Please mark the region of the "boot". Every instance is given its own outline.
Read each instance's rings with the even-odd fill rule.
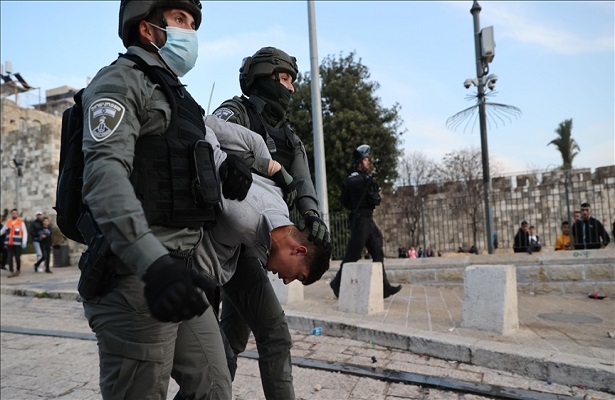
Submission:
[[[383,298],[387,298],[397,293],[401,290],[402,286],[401,285],[393,286],[389,282],[384,268],[384,264],[382,265],[383,271],[382,269],[383,275]]]
[[[343,264],[342,264],[336,275],[332,281],[330,282],[330,286],[333,291],[336,298],[339,298],[339,292],[341,281],[341,275]]]
[[[20,275],[20,271],[18,270],[14,272],[13,272],[10,274],[9,274],[8,278],[11,278],[16,277]]]

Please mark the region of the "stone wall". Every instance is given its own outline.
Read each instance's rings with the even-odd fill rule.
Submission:
[[[493,178],[490,200],[493,232],[497,233],[500,249],[512,249],[513,239],[521,221],[526,220],[537,228],[546,252],[552,250],[556,238],[561,232],[561,222],[568,219],[568,207],[571,213],[586,201],[592,205],[593,215],[601,220],[610,234],[615,216],[615,165],[598,168],[592,173],[590,169],[574,169],[568,177],[561,170]],[[445,183],[439,186],[425,185],[411,190],[401,187],[393,193],[383,196],[382,204],[376,208],[374,217],[384,236],[386,257],[397,257],[398,247],[421,246],[430,245],[434,251],[453,252],[462,247],[467,250],[473,243],[481,251],[486,251],[487,246],[485,234],[484,206],[481,199],[479,204],[471,205],[461,185],[457,183]],[[417,193],[431,193],[420,197]],[[425,228],[425,241],[423,237],[423,225]],[[414,237],[411,228],[415,228]],[[476,218],[471,218],[474,211]]]
[[[18,208],[26,220],[32,220],[36,211],[40,210],[54,220],[55,216],[52,207],[55,203],[55,186],[57,182],[60,146],[61,117],[36,110],[20,108],[10,101],[4,100],[2,106],[2,112],[1,161],[1,167],[0,180],[2,189],[0,209],[6,209]],[[18,177],[13,161],[14,158],[21,158],[24,162],[22,169],[22,177]]]

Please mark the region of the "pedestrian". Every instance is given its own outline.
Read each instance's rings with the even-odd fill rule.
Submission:
[[[571,248],[570,243],[571,242],[569,222],[564,220],[561,225],[561,229],[562,233],[557,236],[555,246],[555,251],[564,250],[568,250]]]
[[[38,271],[38,268],[43,261],[45,264],[45,273],[52,273],[50,266],[51,253],[52,237],[52,232],[49,219],[48,217],[43,217],[41,229],[37,233],[39,240],[40,248],[42,253],[42,257],[35,263],[35,271]]]
[[[10,273],[7,277],[11,278],[16,277],[20,275],[22,250],[27,247],[28,233],[25,222],[19,217],[18,209],[11,209],[11,217],[0,230],[0,235],[5,235],[4,246],[7,250],[7,255]],[[13,260],[15,260],[15,265],[16,269],[13,268]]]
[[[350,216],[350,237],[345,254],[337,274],[330,284],[336,297],[339,295],[343,265],[349,262],[356,262],[360,257],[365,246],[372,257],[373,261],[382,263],[383,281],[383,293],[385,299],[401,290],[401,285],[393,286],[388,281],[384,266],[383,236],[373,219],[373,211],[380,203],[381,199],[378,185],[368,173],[371,165],[369,157],[370,153],[370,145],[363,144],[353,151],[352,160],[354,171],[347,177],[342,186],[342,204],[351,211]]]
[[[408,251],[408,258],[413,258],[413,259],[417,258],[417,253],[414,247],[412,245]]]
[[[610,242],[610,238],[602,223],[591,215],[592,213],[591,205],[587,202],[581,204],[581,219],[575,222],[572,228],[572,233],[575,249],[596,249],[605,248]]]
[[[528,251],[529,243],[529,225],[527,221],[523,220],[520,225],[520,227],[514,238],[513,249],[515,253],[526,252]]]
[[[6,231],[0,235],[0,246],[1,250],[0,269],[6,270],[6,265],[8,261],[8,254],[7,249],[4,244],[6,237]],[[6,208],[0,217],[0,232],[2,232],[2,228],[4,227],[6,218],[8,215],[8,211]]]
[[[82,226],[88,234],[88,250],[80,262],[81,276],[79,287],[86,318],[98,341],[101,396],[105,399],[166,398],[170,376],[177,380],[184,398],[231,399],[231,381],[218,324],[202,290],[206,285],[193,264],[193,254],[205,234],[204,229],[215,223],[215,211],[220,195],[216,183],[217,175],[211,160],[213,150],[204,141],[206,134],[202,107],[194,100],[180,80],[195,64],[198,52],[197,30],[202,21],[201,4],[198,0],[155,1],[121,0],[119,14],[119,35],[127,51],[112,64],[100,70],[83,92],[82,99],[84,114],[83,152],[84,156],[83,200],[91,212],[82,214]],[[240,199],[245,197],[252,178],[248,168],[239,158],[229,156],[220,168],[223,196]]]
[[[295,58],[275,47],[264,47],[244,59],[240,71],[239,78],[242,94],[225,101],[212,113],[221,120],[238,124],[259,134],[269,150],[268,158],[254,158],[252,168],[256,171],[267,171],[269,157],[279,163],[283,167],[273,178],[282,189],[289,209],[295,207],[302,217],[297,224],[300,229],[309,229],[311,240],[320,245],[329,246],[329,235],[327,227],[320,217],[318,200],[311,176],[304,145],[291,128],[287,116],[290,99],[294,91],[293,82],[297,79],[298,70]],[[259,355],[259,365],[265,398],[295,399],[290,350],[292,344],[291,337],[282,308],[266,273],[261,266],[268,258],[261,247],[244,247],[240,255],[237,270],[230,281],[222,287],[222,308],[220,324],[236,356],[245,350],[251,330],[254,335]]]
[[[36,260],[34,268],[35,272],[40,272],[36,267],[41,264],[38,262],[43,260],[43,253],[41,249],[39,233],[43,227],[42,220],[43,222],[43,215],[42,211],[37,211],[36,214],[35,220],[30,223],[29,230],[29,235],[33,244],[34,249],[36,254]]]
[[[537,234],[537,230],[535,226],[534,227],[533,225],[529,227],[529,231],[528,240],[529,238],[528,247],[528,253],[532,255],[532,252],[540,252],[542,247],[542,245],[540,242],[540,238]]]

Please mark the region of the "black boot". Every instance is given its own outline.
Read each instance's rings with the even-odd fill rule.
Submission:
[[[342,264],[336,275],[332,281],[330,282],[330,286],[333,291],[336,298],[339,298],[339,292],[341,281],[341,276],[343,264]]]
[[[383,281],[383,298],[387,298],[397,293],[401,290],[402,286],[401,285],[393,286],[389,282],[384,268],[384,264],[382,265]]]

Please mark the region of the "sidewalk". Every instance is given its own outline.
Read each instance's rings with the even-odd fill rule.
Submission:
[[[366,316],[341,312],[337,307],[337,301],[328,285],[333,269],[320,281],[304,288],[305,301],[285,306],[289,328],[306,333],[316,326],[322,327],[323,335],[337,336],[409,351],[414,353],[506,371],[539,380],[571,386],[578,385],[601,391],[615,393],[615,308],[613,299],[596,300],[581,296],[562,296],[518,294],[518,308],[520,328],[514,335],[500,336],[479,331],[460,328],[463,288],[445,288],[405,284],[398,294],[385,300],[385,311],[379,314]],[[76,299],[78,295],[76,290],[79,274],[77,266],[54,268],[54,274],[36,273],[25,261],[20,277],[8,278],[8,271],[2,271],[0,281],[2,294],[41,296]]]

